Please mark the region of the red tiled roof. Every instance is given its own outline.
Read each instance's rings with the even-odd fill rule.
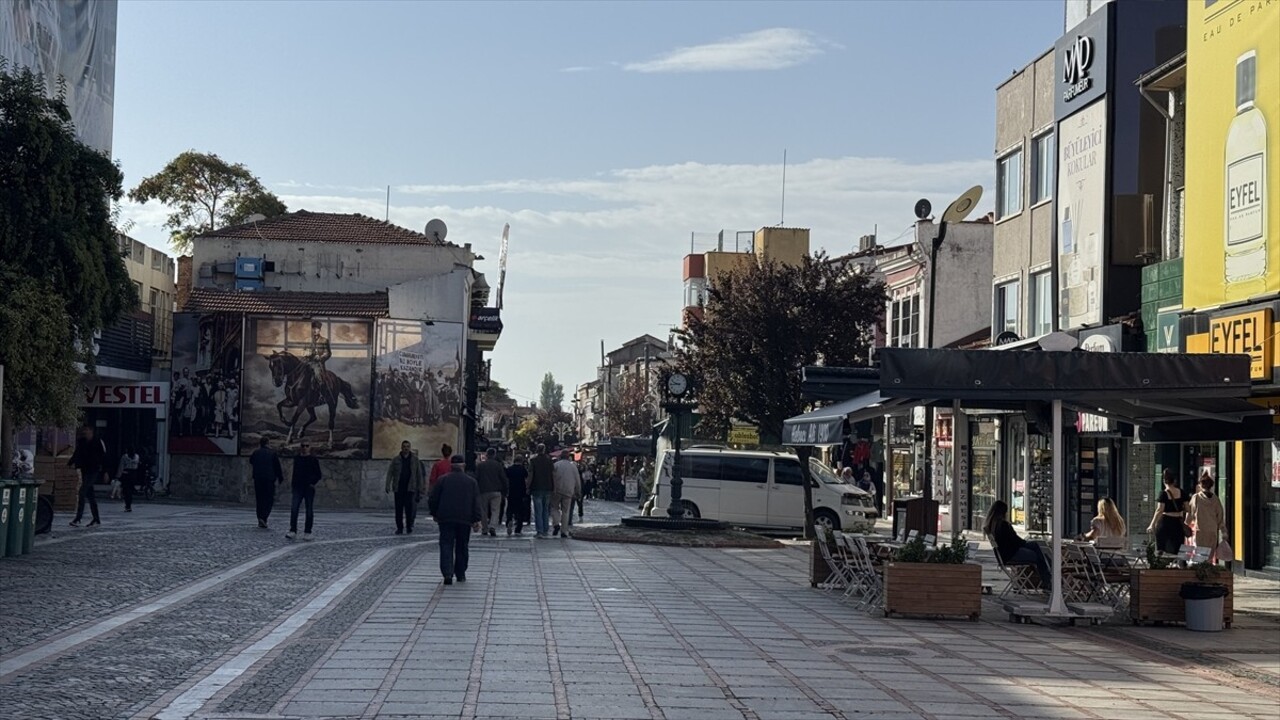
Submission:
[[[185,312],[214,313],[218,312],[257,315],[310,316],[365,318],[382,318],[388,316],[388,297],[386,292],[358,293],[292,292],[274,291],[230,291],[207,288],[194,288],[183,308]]]
[[[263,220],[256,223],[251,222],[223,228],[202,234],[196,238],[230,238],[290,242],[324,242],[358,244],[411,244],[453,246],[447,242],[439,242],[422,233],[359,214],[323,213],[300,210]]]

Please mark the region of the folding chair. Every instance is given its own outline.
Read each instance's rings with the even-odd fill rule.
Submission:
[[[1062,555],[1062,578],[1064,599],[1069,602],[1090,602],[1094,595],[1094,588],[1090,568],[1081,546],[1073,544],[1064,544]]]
[[[851,581],[852,570],[847,564],[840,561],[833,555],[831,546],[828,542],[824,526],[815,525],[815,538],[822,556],[831,571],[829,578],[818,586],[826,592],[830,592],[835,589],[845,589]]]
[[[1030,565],[1006,565],[996,545],[992,542],[992,548],[998,567],[1008,578],[1009,582],[998,598],[1003,600],[1010,595],[1022,595],[1026,596],[1042,594],[1043,590],[1039,586],[1039,577],[1035,568]]]
[[[937,548],[937,536],[933,534],[926,534],[923,539],[924,543],[927,548]]]
[[[1093,598],[1102,603],[1111,607],[1118,613],[1125,611],[1129,605],[1129,587],[1127,574],[1113,574],[1109,575],[1107,567],[1096,547],[1086,545],[1079,548],[1087,561],[1093,588]]]
[[[862,598],[857,607],[864,609],[878,607],[882,602],[884,593],[883,576],[873,561],[871,553],[863,538],[845,535],[843,539],[854,565],[858,593]],[[853,593],[845,593],[847,597]]]

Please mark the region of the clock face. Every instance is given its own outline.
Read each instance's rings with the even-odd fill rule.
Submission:
[[[676,373],[669,377],[667,383],[667,388],[671,395],[678,397],[684,395],[688,388],[688,379],[682,374]]]

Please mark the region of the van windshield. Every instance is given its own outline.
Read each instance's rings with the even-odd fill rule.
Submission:
[[[831,469],[816,459],[810,457],[810,471],[812,476],[821,482],[827,484],[844,484],[842,479]]]

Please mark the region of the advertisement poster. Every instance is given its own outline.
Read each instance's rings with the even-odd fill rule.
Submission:
[[[1102,322],[1101,292],[1106,214],[1106,102],[1105,98],[1066,118],[1059,123],[1057,197],[1057,246],[1059,258],[1060,322],[1063,330]]]
[[[251,454],[264,435],[282,455],[294,455],[303,441],[309,444],[313,455],[331,458],[364,459],[369,457],[369,405],[372,370],[372,322],[362,320],[319,318],[250,318],[246,335],[241,454]]]
[[[1186,237],[1184,306],[1203,307],[1244,300],[1257,295],[1280,291],[1280,204],[1277,200],[1280,184],[1280,3],[1243,0],[1200,0],[1188,3],[1186,153]]]
[[[408,440],[423,459],[438,457],[441,443],[459,447],[462,401],[462,361],[464,326],[460,323],[426,323],[418,321],[383,320],[377,324],[376,375],[373,405],[373,457],[390,458],[399,452],[401,441]]]
[[[173,317],[173,369],[169,392],[169,453],[174,454],[236,455],[241,412],[242,317],[238,315],[175,313]]]

